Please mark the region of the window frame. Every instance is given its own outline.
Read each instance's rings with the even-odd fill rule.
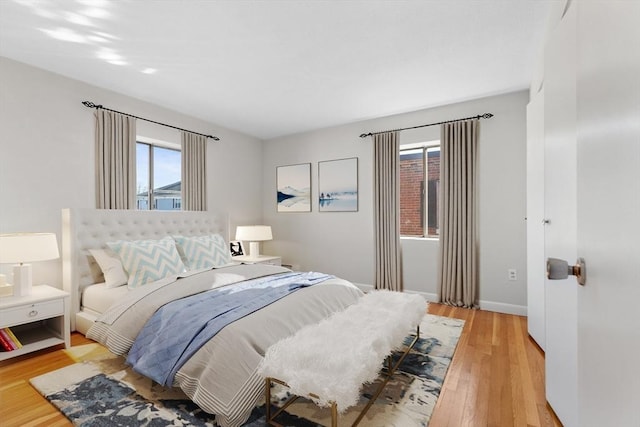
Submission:
[[[154,177],[154,156],[153,149],[157,148],[175,151],[179,152],[181,157],[182,155],[181,145],[177,144],[145,137],[137,136],[136,141],[136,148],[138,144],[147,146],[148,171],[147,178],[148,189],[147,190],[147,209],[140,209],[138,204],[137,197],[140,192],[136,191],[136,210],[145,210],[149,211],[156,210],[167,210],[165,209],[159,209],[155,206]],[[179,208],[173,210],[183,210],[182,199],[180,199]],[[138,176],[136,167],[136,182]],[[180,167],[182,170],[182,161],[181,161]],[[138,161],[136,158],[136,166]]]
[[[401,144],[399,150],[399,156],[418,150],[422,152],[423,180],[421,184],[421,205],[420,207],[423,235],[411,235],[399,234],[402,239],[431,239],[438,240],[440,236],[439,220],[437,211],[435,212],[436,218],[436,226],[437,234],[429,234],[429,204],[428,202],[430,197],[429,182],[428,153],[430,149],[437,148],[441,152],[441,140],[433,140],[415,143],[405,144]],[[436,209],[439,209],[440,197],[440,177],[438,173],[438,178],[435,185],[435,196],[438,203]]]

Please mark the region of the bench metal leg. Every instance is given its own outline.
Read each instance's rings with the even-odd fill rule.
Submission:
[[[388,358],[387,374],[385,377],[356,419],[351,427],[357,426],[364,417],[369,409],[375,402],[395,372],[418,341],[420,336],[419,325],[416,330],[416,336],[407,347],[395,364],[392,363],[391,355]],[[271,426],[284,427],[274,420],[278,416],[299,397],[294,395],[281,407],[271,416],[271,394],[270,390],[272,382],[288,387],[286,383],[278,379],[267,377],[265,387],[266,423]],[[332,401],[331,408],[331,427],[338,427],[338,413],[336,403]],[[318,398],[318,396],[311,394],[311,397]]]
[[[271,378],[267,377],[265,381],[266,382],[265,387],[265,403],[266,415],[265,413],[267,425],[269,425],[271,421],[271,390],[270,392],[271,384]]]
[[[391,356],[389,356],[388,363],[388,371],[386,377],[378,387],[375,392],[369,400],[357,418],[352,425],[352,427],[357,426],[364,417],[369,409],[375,402],[379,396],[386,386],[388,382],[410,351],[416,344],[420,335],[419,326],[418,324],[416,331],[416,337],[412,341],[407,347],[401,356],[395,364],[392,364],[391,360]]]
[[[278,379],[270,377],[267,377],[265,381],[266,382],[265,399],[266,411],[265,418],[267,425],[279,427],[285,427],[274,420],[301,396],[292,395],[272,416],[271,411],[271,383],[276,383],[288,387],[286,383]],[[314,395],[313,397],[318,397]]]

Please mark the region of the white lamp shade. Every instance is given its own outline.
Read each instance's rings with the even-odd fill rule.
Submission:
[[[54,233],[14,233],[12,234],[0,234],[0,263],[25,263],[55,259],[59,258],[59,254],[56,236]]]
[[[271,227],[263,225],[251,225],[249,226],[238,226],[236,230],[236,240],[247,241],[265,241],[273,239]]]

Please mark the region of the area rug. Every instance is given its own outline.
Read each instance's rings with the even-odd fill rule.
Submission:
[[[64,350],[78,363],[31,379],[31,384],[69,419],[76,426],[216,426],[213,416],[202,411],[185,396],[181,390],[163,387],[132,371],[124,362],[124,358],[115,356],[98,344],[88,344]],[[421,337],[387,385],[382,393],[360,424],[364,426],[427,426],[464,325],[465,321],[426,314],[420,326]],[[299,427],[313,427],[330,425],[330,411],[303,399],[299,399],[276,420],[283,425]],[[340,415],[340,425],[351,425],[377,386],[375,382],[363,386],[361,402]],[[254,409],[245,427],[265,426],[265,408],[262,404]],[[288,395],[285,389],[273,389],[273,402],[288,400]],[[413,339],[410,334],[406,339],[408,343]]]

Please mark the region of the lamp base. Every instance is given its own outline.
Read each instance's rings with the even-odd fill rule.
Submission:
[[[30,295],[32,290],[32,270],[30,264],[21,264],[13,266],[13,282],[14,286],[13,293],[14,296],[23,296]]]
[[[260,255],[260,242],[256,241],[257,242],[250,242],[250,246],[249,257],[252,258],[258,258]]]

